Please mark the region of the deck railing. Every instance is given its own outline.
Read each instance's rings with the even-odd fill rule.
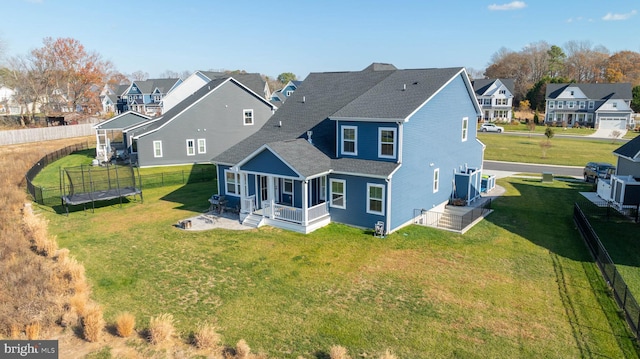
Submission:
[[[274,204],[271,209],[268,205],[265,209],[265,215],[272,213],[272,218],[296,223],[303,224],[304,220],[303,215],[304,209],[280,204]],[[324,202],[307,209],[307,222],[310,222],[316,219],[329,215],[328,202]],[[267,210],[272,209],[272,212]]]
[[[255,195],[253,195],[242,199],[241,208],[242,212],[245,213],[253,213],[255,210]]]

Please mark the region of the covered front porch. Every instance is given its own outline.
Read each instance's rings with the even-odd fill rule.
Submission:
[[[307,179],[295,179],[269,174],[246,173],[240,176],[241,182],[246,180],[248,183],[240,183],[240,221],[244,224],[256,227],[264,225],[269,225],[302,233],[309,233],[330,223],[329,203],[326,199],[326,176]]]

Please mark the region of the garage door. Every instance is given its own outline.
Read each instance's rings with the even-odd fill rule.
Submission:
[[[608,118],[604,117],[606,118],[600,118],[599,127],[599,129],[623,130],[626,130],[627,126],[626,125],[626,119],[624,118]]]

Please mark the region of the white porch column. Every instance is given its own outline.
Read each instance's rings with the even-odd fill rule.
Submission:
[[[268,176],[267,185],[268,190],[269,210],[269,218],[273,218],[274,209],[275,201],[274,202],[275,194],[275,182],[273,182],[277,179],[272,176]]]
[[[302,216],[303,214],[302,221],[304,226],[308,225],[308,182],[309,181],[306,180],[302,181],[302,191],[303,195],[302,200]]]

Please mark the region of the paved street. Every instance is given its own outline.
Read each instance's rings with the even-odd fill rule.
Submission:
[[[553,165],[535,164],[511,162],[494,161],[486,160],[483,163],[484,172],[488,174],[492,174],[499,178],[503,177],[507,177],[516,173],[540,173],[549,172],[555,175],[560,175],[571,176],[579,178],[583,177],[583,167],[575,166],[563,166]]]

